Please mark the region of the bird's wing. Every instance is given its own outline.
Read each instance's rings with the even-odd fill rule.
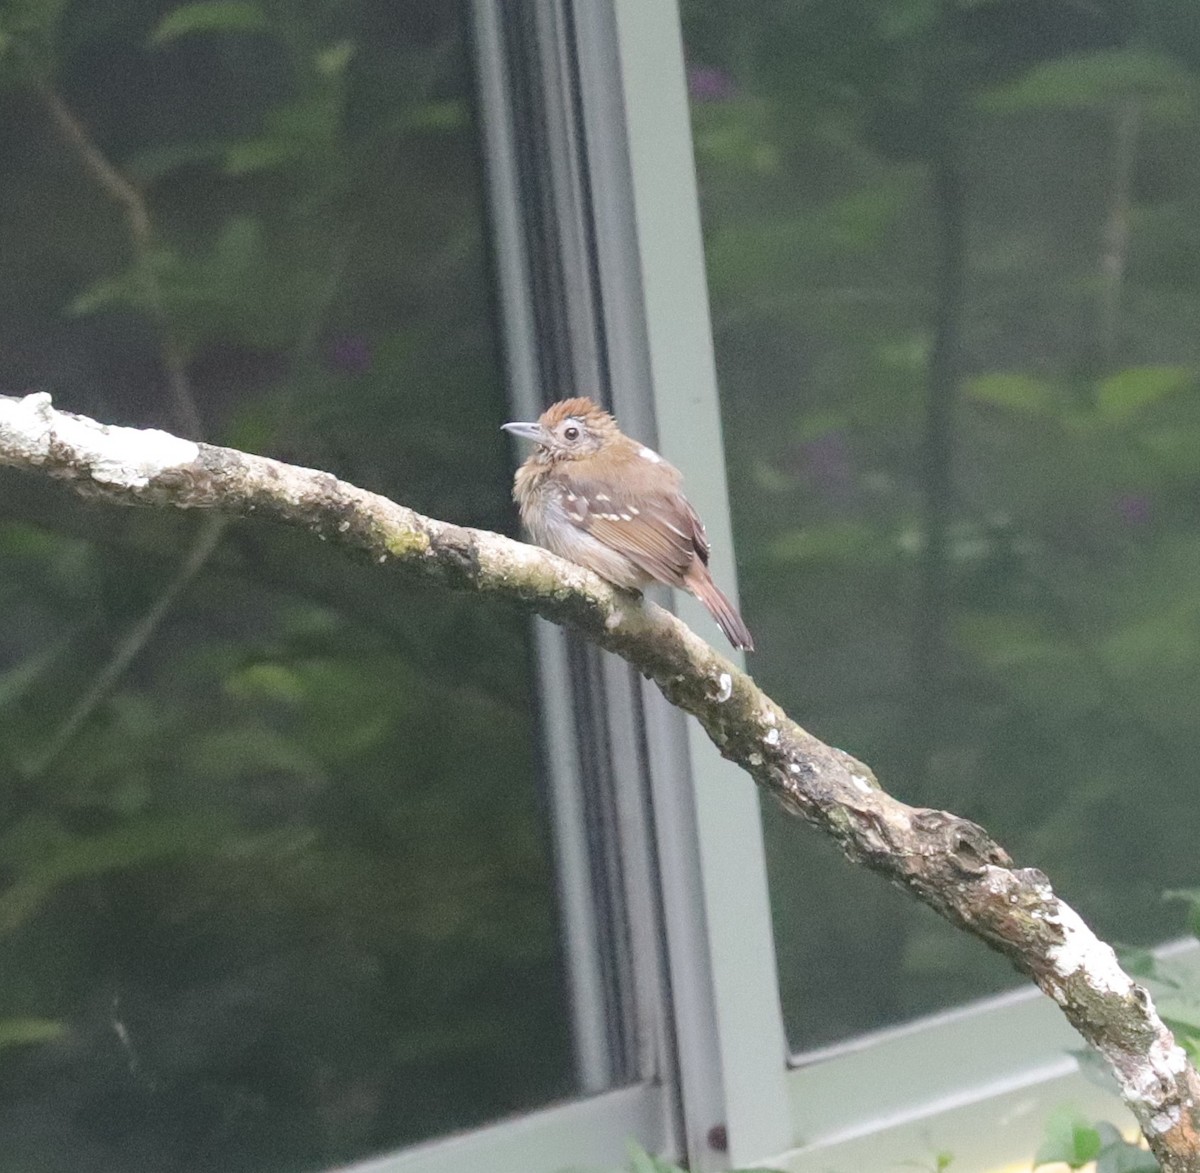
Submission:
[[[710,556],[710,546],[705,528],[696,511],[686,499],[682,499],[690,519],[696,552],[703,563],[707,566]]]
[[[696,556],[707,562],[708,546],[703,527],[693,509],[680,492],[669,491],[653,494],[633,494],[610,485],[603,486],[576,478],[564,492],[563,508],[573,522],[600,542],[624,555],[644,573],[657,581],[679,586]]]

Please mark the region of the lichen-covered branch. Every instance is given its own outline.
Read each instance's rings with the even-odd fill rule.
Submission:
[[[84,495],[118,504],[209,510],[261,516],[307,529],[381,564],[452,587],[497,595],[581,632],[652,678],[670,701],[698,719],[722,754],[740,765],[787,809],[833,836],[850,859],[874,869],[1006,956],[1057,1001],[1072,1024],[1105,1057],[1163,1169],[1171,1173],[1200,1173],[1200,1078],[1157,1014],[1148,994],[1121,970],[1112,951],[1056,896],[1042,872],[1014,866],[1007,854],[979,826],[944,811],[908,807],[882,792],[868,767],[807,733],[745,675],[667,611],[611,587],[592,573],[535,548],[498,535],[439,522],[324,473],[153,431],[111,427],[53,409],[49,395],[35,394],[19,399],[0,397],[0,463],[60,478]]]

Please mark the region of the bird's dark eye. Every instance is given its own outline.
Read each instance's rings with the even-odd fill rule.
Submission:
[[[563,434],[566,440],[571,441],[577,440],[580,434],[580,430],[577,426],[571,425],[564,429]]]

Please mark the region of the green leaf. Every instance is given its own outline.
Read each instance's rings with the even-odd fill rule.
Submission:
[[[782,534],[772,542],[768,556],[771,563],[777,565],[805,564],[810,565],[835,564],[856,560],[865,553],[876,557],[884,551],[884,544],[880,542],[877,529],[867,523],[856,521],[838,521],[822,525],[815,525]]]
[[[335,77],[343,72],[353,57],[356,50],[354,42],[348,39],[344,39],[329,46],[316,54],[315,65],[318,72],[325,77]]]
[[[225,687],[229,695],[242,700],[263,699],[276,702],[299,703],[306,697],[306,691],[303,677],[288,666],[269,662],[260,662],[243,668],[228,678]]]
[[[0,83],[27,83],[31,80],[43,80],[54,73],[59,55],[59,44],[65,0],[8,0],[0,9]]]
[[[67,313],[73,316],[84,316],[100,311],[120,306],[138,309],[149,309],[150,305],[144,280],[135,270],[131,269],[112,277],[103,278],[95,282],[68,304]]]
[[[638,1143],[630,1141],[629,1146],[632,1173],[685,1173],[677,1166],[648,1154]]]
[[[1200,1012],[1200,1008],[1193,1012],[1177,1008],[1168,1012],[1163,1012],[1161,1016],[1163,1021],[1174,1034],[1181,1037],[1187,1036],[1195,1040],[1196,1036],[1200,1036],[1200,1021],[1193,1015]]]
[[[1160,1173],[1160,1167],[1153,1154],[1127,1141],[1110,1125],[1099,1125],[1100,1129],[1109,1129],[1114,1135],[1111,1141],[1107,1142],[1096,1163],[1096,1173]]]
[[[1176,1035],[1176,1040],[1183,1049],[1189,1061],[1194,1065],[1200,1064],[1200,1039],[1195,1036],[1183,1035]]]
[[[221,139],[179,142],[153,146],[138,152],[128,163],[129,173],[143,183],[148,185],[181,168],[202,164],[209,164],[223,159],[230,148],[229,142]]]
[[[199,32],[261,32],[268,28],[266,17],[257,5],[241,0],[199,0],[199,2],[184,5],[169,12],[159,23],[150,38],[150,46],[160,47],[184,36]]]
[[[629,1147],[630,1163],[632,1173],[656,1173],[655,1161],[642,1147],[634,1142],[630,1142]]]
[[[53,1020],[29,1017],[0,1018],[0,1051],[15,1047],[56,1041],[64,1037],[68,1031],[64,1023]]]
[[[0,932],[10,931],[29,919],[60,886],[73,880],[131,868],[159,860],[208,850],[214,841],[215,825],[212,821],[192,818],[146,818],[98,835],[71,836],[49,850],[42,858],[21,869],[16,879],[0,895]]]
[[[294,139],[272,138],[260,138],[236,144],[230,147],[225,155],[225,169],[232,175],[249,174],[258,171],[272,169],[300,158],[304,155],[304,143]]]
[[[977,376],[967,381],[964,388],[966,396],[978,401],[1030,414],[1047,414],[1056,407],[1055,386],[1050,382],[1019,373],[996,372]]]
[[[1193,83],[1186,70],[1172,57],[1144,49],[1129,48],[1061,56],[1031,69],[1016,81],[994,89],[980,98],[980,107],[989,112],[1031,112],[1049,109],[1107,109],[1123,102],[1137,101],[1142,109],[1159,117],[1166,118],[1186,113]]]
[[[1045,1139],[1035,1155],[1034,1168],[1056,1162],[1063,1162],[1073,1169],[1078,1169],[1096,1159],[1103,1147],[1101,1137],[1095,1126],[1068,1108],[1054,1112],[1047,1123]]]
[[[1162,899],[1166,901],[1182,901],[1188,906],[1186,916],[1189,930],[1195,937],[1200,938],[1200,889],[1171,889],[1163,892]]]
[[[1194,383],[1194,373],[1191,368],[1180,366],[1145,366],[1125,369],[1107,378],[1099,385],[1096,401],[1097,408],[1104,417],[1113,422],[1124,421],[1143,408],[1168,396],[1186,389]]]

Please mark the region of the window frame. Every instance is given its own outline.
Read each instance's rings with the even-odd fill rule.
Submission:
[[[577,1075],[586,1094],[632,1073],[633,1083],[356,1164],[361,1173],[448,1173],[472,1166],[549,1173],[567,1164],[623,1165],[631,1137],[653,1151],[687,1155],[697,1173],[786,1146],[785,1042],[776,985],[756,789],[688,720],[614,657],[593,652],[591,698],[604,706],[605,745],[584,747],[577,649],[561,631],[539,622],[537,640],[549,785],[547,803],[555,836],[573,1024],[578,1038]],[[610,401],[628,428],[686,467],[682,443],[721,449],[679,24],[674,4],[583,0],[472,0],[470,7],[480,122],[510,398],[518,415],[536,411],[568,381]],[[614,1010],[637,1021],[631,1036],[612,1022],[614,1000],[595,955],[613,943],[601,926],[614,881],[627,922],[631,977]],[[693,476],[691,491],[717,544],[716,576],[731,587],[733,562],[720,458],[708,476]],[[613,820],[601,827],[588,813],[597,779],[587,777],[588,752],[607,753],[614,778]],[[533,176],[520,148],[527,134],[540,135],[546,172]],[[680,391],[694,380],[690,440],[681,432]],[[528,126],[531,87],[541,126]],[[691,367],[679,363],[680,346],[695,350]],[[625,1038],[637,1055],[615,1056]],[[694,767],[697,756],[709,759],[703,777]],[[667,145],[670,158],[648,159]]]
[[[631,432],[663,447],[665,454],[686,466],[681,445],[702,445],[719,456],[690,489],[717,544],[716,576],[731,586],[733,562],[693,165],[680,27],[674,6],[563,0],[505,3],[477,0],[473,8],[482,93],[481,111],[514,407],[531,412],[565,393],[551,381],[565,370],[611,403]],[[720,756],[699,729],[612,656],[600,656],[607,702],[626,715],[612,742],[628,747],[633,726],[641,727],[642,757],[613,758],[618,768],[647,778],[645,823],[623,819],[622,834],[652,838],[651,887],[627,903],[644,952],[659,951],[659,994],[634,1009],[648,1027],[658,1059],[642,1070],[660,1084],[676,1124],[674,1151],[687,1151],[694,1169],[719,1169],[753,1152],[778,1151],[786,1142],[785,1044],[776,981],[761,829],[754,784]],[[520,173],[521,110],[514,110],[503,37],[524,20],[542,57],[543,147],[552,158],[541,182],[560,189],[549,200],[539,191],[540,217],[557,216],[558,239],[552,239],[560,320],[545,328],[547,276],[529,273],[546,241],[546,224],[528,219],[529,175]],[[575,351],[548,363],[537,348],[556,345],[574,332]],[[538,643],[562,664],[561,633],[543,630]],[[690,766],[698,753],[719,773],[701,778]],[[691,386],[694,406],[680,413],[680,392]],[[584,832],[555,823],[576,845]],[[563,690],[546,687],[542,692],[552,706]],[[678,426],[686,417],[695,430],[686,438]],[[764,966],[735,959],[768,958]],[[644,930],[656,920],[654,942]]]
[[[1082,1077],[1068,1051],[1081,1043],[1054,1005],[1027,987],[801,1056],[788,1054],[780,1004],[758,794],[750,779],[720,756],[700,729],[612,656],[591,654],[589,694],[581,693],[578,651],[560,630],[539,622],[536,637],[567,968],[583,1097],[355,1165],[356,1173],[555,1173],[567,1166],[624,1166],[628,1139],[687,1161],[699,1173],[759,1163],[794,1173],[886,1167],[948,1149],[965,1172],[1031,1156],[1041,1136],[1047,1105],[1065,1102],[1121,1122],[1120,1101]],[[474,61],[506,367],[514,413],[526,418],[570,389],[606,398],[630,432],[654,444],[682,471],[712,539],[714,576],[733,595],[733,550],[678,0],[470,0]],[[580,706],[589,699],[604,709],[603,747],[612,788],[609,818],[598,833]],[[538,176],[521,156],[532,104],[551,158]],[[514,45],[536,61],[538,95],[515,98]],[[628,972],[616,993],[598,961],[605,948],[623,949]],[[698,603],[686,596],[674,600],[680,615],[703,631],[708,621]],[[629,933],[622,943],[602,923],[615,904]]]

